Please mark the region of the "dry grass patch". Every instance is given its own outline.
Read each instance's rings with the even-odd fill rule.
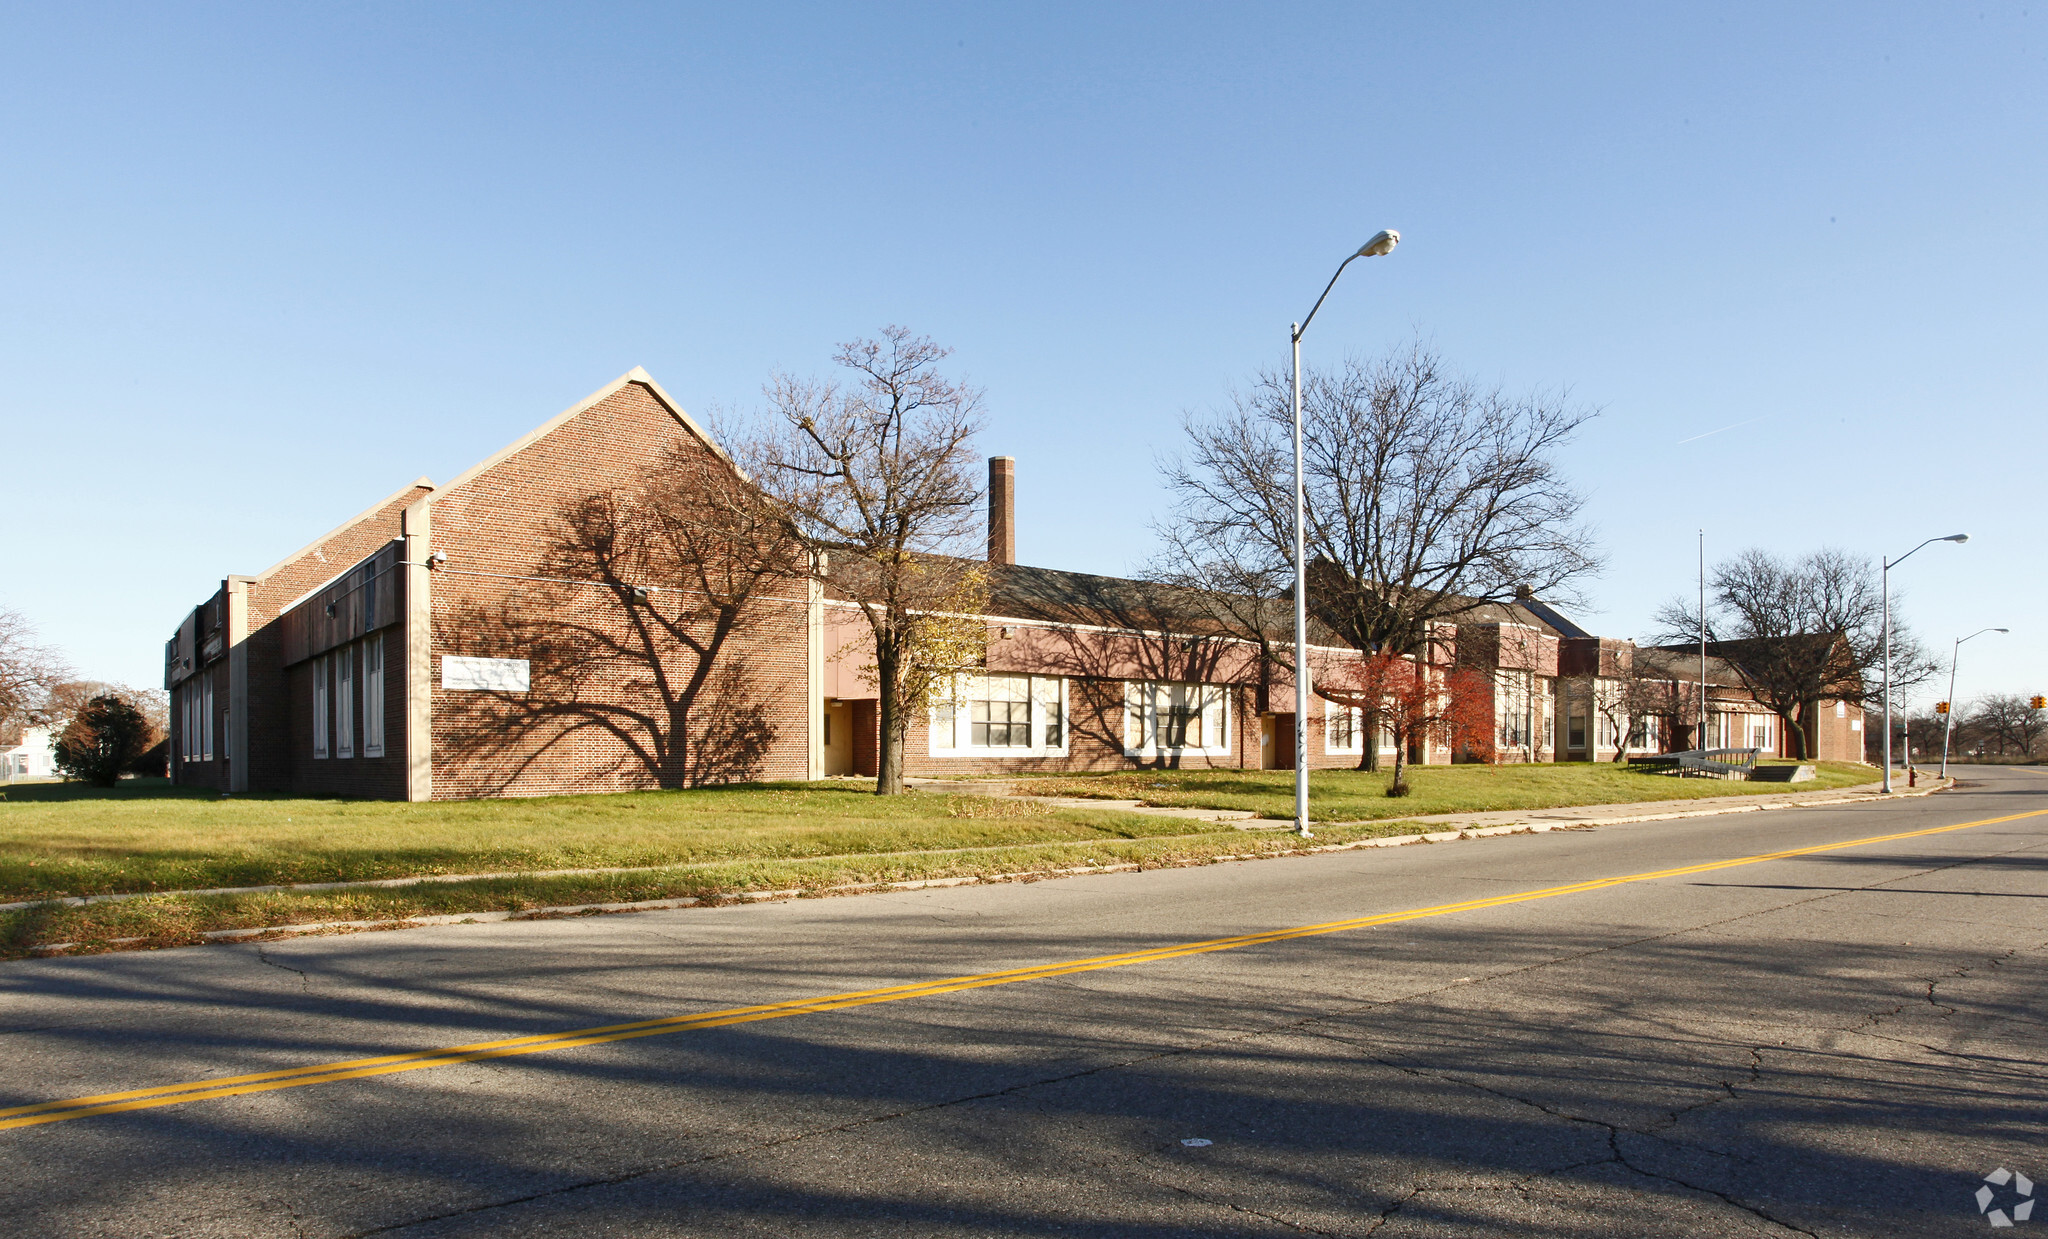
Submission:
[[[1142,868],[1212,863],[1222,858],[1286,854],[1303,845],[1283,831],[1248,834],[1170,818],[1181,835],[998,846],[957,850],[712,863],[652,871],[561,876],[536,875],[341,891],[282,891],[229,895],[166,894],[80,907],[48,903],[0,914],[0,957],[19,958],[54,944],[72,944],[77,951],[183,945],[200,942],[208,931],[343,921],[398,922],[413,917],[484,912],[523,912],[580,905],[690,898],[712,901],[758,892],[827,893],[842,887],[951,878],[1024,878],[1070,870],[1135,865]],[[1401,823],[1376,823],[1319,831],[1318,846],[1409,832]]]

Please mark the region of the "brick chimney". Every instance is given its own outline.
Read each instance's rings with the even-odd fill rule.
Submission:
[[[988,561],[992,563],[1016,564],[1015,519],[1015,458],[1007,456],[996,456],[989,459],[987,535],[988,539]]]

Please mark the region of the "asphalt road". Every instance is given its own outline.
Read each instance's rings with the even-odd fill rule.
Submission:
[[[1481,900],[1750,856],[2048,810],[2048,772],[1987,770],[1932,799],[1702,818],[1141,874],[560,921],[452,927],[0,965],[0,1128],[8,1107],[921,983],[1135,951],[1160,953],[1111,966],[755,1019],[359,1078],[285,1077],[290,1087],[0,1129],[0,1234],[41,1236],[1164,1235],[1960,1235],[1990,1228],[1972,1193],[1999,1166],[2048,1181],[2048,815],[1628,882],[1176,957],[1174,945]],[[1989,1207],[2011,1211],[2022,1199],[2008,1179]]]

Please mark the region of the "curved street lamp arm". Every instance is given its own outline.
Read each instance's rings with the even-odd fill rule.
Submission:
[[[1943,540],[1939,538],[1930,538],[1897,558],[1885,561],[1883,566],[1886,571],[1891,567],[1897,566],[1919,550],[1935,541]]]
[[[1308,326],[1339,278],[1350,262],[1358,258],[1359,254],[1354,253],[1346,258],[1336,271],[1307,316],[1293,331],[1293,341],[1298,343]]]

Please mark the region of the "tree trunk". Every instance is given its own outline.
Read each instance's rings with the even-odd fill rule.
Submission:
[[[1791,714],[1780,715],[1794,741],[1794,758],[1802,761],[1810,759],[1809,742],[1806,728]]]
[[[899,723],[900,705],[899,656],[893,651],[884,652],[878,639],[876,678],[878,682],[879,716],[877,795],[898,795],[903,793],[903,770],[904,742],[903,729]]]
[[[1380,713],[1376,710],[1364,710],[1362,716],[1364,735],[1363,748],[1359,769],[1363,771],[1376,772],[1380,767],[1379,748],[1377,741],[1380,730]]]
[[[1395,739],[1395,753],[1392,779],[1389,788],[1405,788],[1407,746],[1406,737],[1396,734]],[[1372,747],[1377,748],[1376,744]]]

